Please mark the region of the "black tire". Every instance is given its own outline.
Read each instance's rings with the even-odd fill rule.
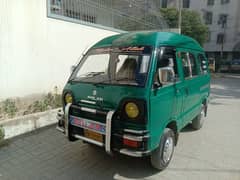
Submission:
[[[173,130],[169,129],[170,128],[165,128],[163,134],[161,138],[160,143],[157,149],[154,150],[151,155],[151,163],[153,167],[159,170],[162,170],[166,168],[169,164],[172,158],[173,152],[174,152],[175,140],[175,136]],[[165,152],[166,154],[167,148],[166,150],[167,146],[171,149],[169,149],[169,153],[164,155]],[[170,144],[171,146],[171,147],[169,146]]]
[[[77,139],[73,136],[69,134],[69,138],[68,136],[69,141],[73,142],[77,140],[79,139]]]
[[[193,119],[192,124],[192,128],[196,130],[197,130],[201,129],[203,125],[206,118],[207,108],[207,106],[203,104],[202,104],[200,113]]]
[[[72,142],[77,141],[75,140],[79,140],[72,135],[72,130],[71,125],[69,125],[68,130],[69,135],[68,136],[68,140]]]

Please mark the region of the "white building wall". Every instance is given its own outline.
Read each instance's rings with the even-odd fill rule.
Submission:
[[[234,58],[239,58],[240,56],[240,15],[239,11],[240,7],[240,0],[231,0],[227,3],[223,4],[222,5],[221,0],[214,0],[214,5],[208,5],[208,0],[190,0],[190,5],[189,9],[194,10],[199,12],[204,22],[205,22],[205,12],[212,12],[213,14],[212,20],[212,24],[208,24],[209,29],[210,33],[210,37],[209,41],[204,44],[204,50],[208,53],[209,57],[212,57],[220,61],[221,57],[220,56],[222,50],[223,52],[223,59],[230,61]],[[219,23],[218,24],[220,14],[227,14],[227,26],[223,29]],[[225,41],[222,46],[222,44],[217,42],[217,37],[219,33],[225,34]],[[179,0],[168,0],[168,7],[177,7]],[[159,1],[162,2],[162,0]]]
[[[89,47],[102,38],[111,35],[116,34],[116,32],[109,31],[83,25],[47,18],[46,0],[31,1],[21,0],[1,0],[0,3],[0,99],[9,97],[22,96],[35,93],[45,93],[51,91],[56,85],[62,89],[70,73],[70,66],[77,63],[77,60],[84,50]]]
[[[231,52],[236,43],[240,40],[240,37],[237,35],[236,30],[237,30],[236,23],[240,20],[236,18],[239,12],[239,5],[237,0],[233,0],[226,4],[221,4],[221,2],[215,0],[215,4],[212,6],[207,6],[205,3],[205,7],[202,8],[206,11],[208,11],[213,13],[213,20],[211,25],[209,25],[209,29],[211,33],[211,37],[210,41],[206,43],[204,47],[210,52],[213,51],[211,52],[221,51],[222,46],[223,45],[215,43],[217,42],[217,35],[220,33],[224,33],[226,36],[226,40],[224,44],[224,51]],[[226,14],[228,15],[227,20],[227,25],[225,29],[221,27],[222,26],[218,24],[220,14]]]

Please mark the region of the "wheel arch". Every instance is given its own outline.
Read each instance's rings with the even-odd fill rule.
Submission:
[[[202,105],[206,106],[205,107],[205,116],[207,116],[208,102],[209,98],[208,100],[208,97],[204,97],[202,100]]]
[[[175,135],[175,147],[177,144],[179,135],[177,122],[173,120],[174,121],[170,121],[166,126],[166,128],[168,128],[172,130],[173,130],[173,131]]]

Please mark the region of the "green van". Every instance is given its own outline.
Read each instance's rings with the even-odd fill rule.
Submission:
[[[210,90],[210,78],[207,59],[205,55],[204,51],[196,41],[188,37],[174,33],[164,32],[147,32],[145,31],[120,34],[105,38],[94,45],[83,57],[77,66],[73,68],[71,75],[66,84],[63,91],[63,112],[61,111],[57,114],[58,124],[57,129],[64,133],[71,142],[79,139],[89,143],[104,147],[107,153],[118,152],[125,155],[137,157],[150,156],[153,167],[161,170],[168,166],[173,154],[174,148],[177,143],[179,133],[187,124],[192,123],[193,129],[200,129],[207,114],[208,99]]]

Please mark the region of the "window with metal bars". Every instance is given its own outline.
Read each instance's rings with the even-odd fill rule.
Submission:
[[[208,0],[207,3],[208,6],[210,6],[214,5],[214,0]]]
[[[152,0],[140,0],[136,1],[132,0],[123,0],[119,1],[113,0],[53,0],[47,0],[48,4],[48,17],[50,17],[73,22],[80,23],[87,25],[103,28],[128,31],[145,30],[158,29],[169,28],[161,16],[158,10],[160,7],[160,1]]]

